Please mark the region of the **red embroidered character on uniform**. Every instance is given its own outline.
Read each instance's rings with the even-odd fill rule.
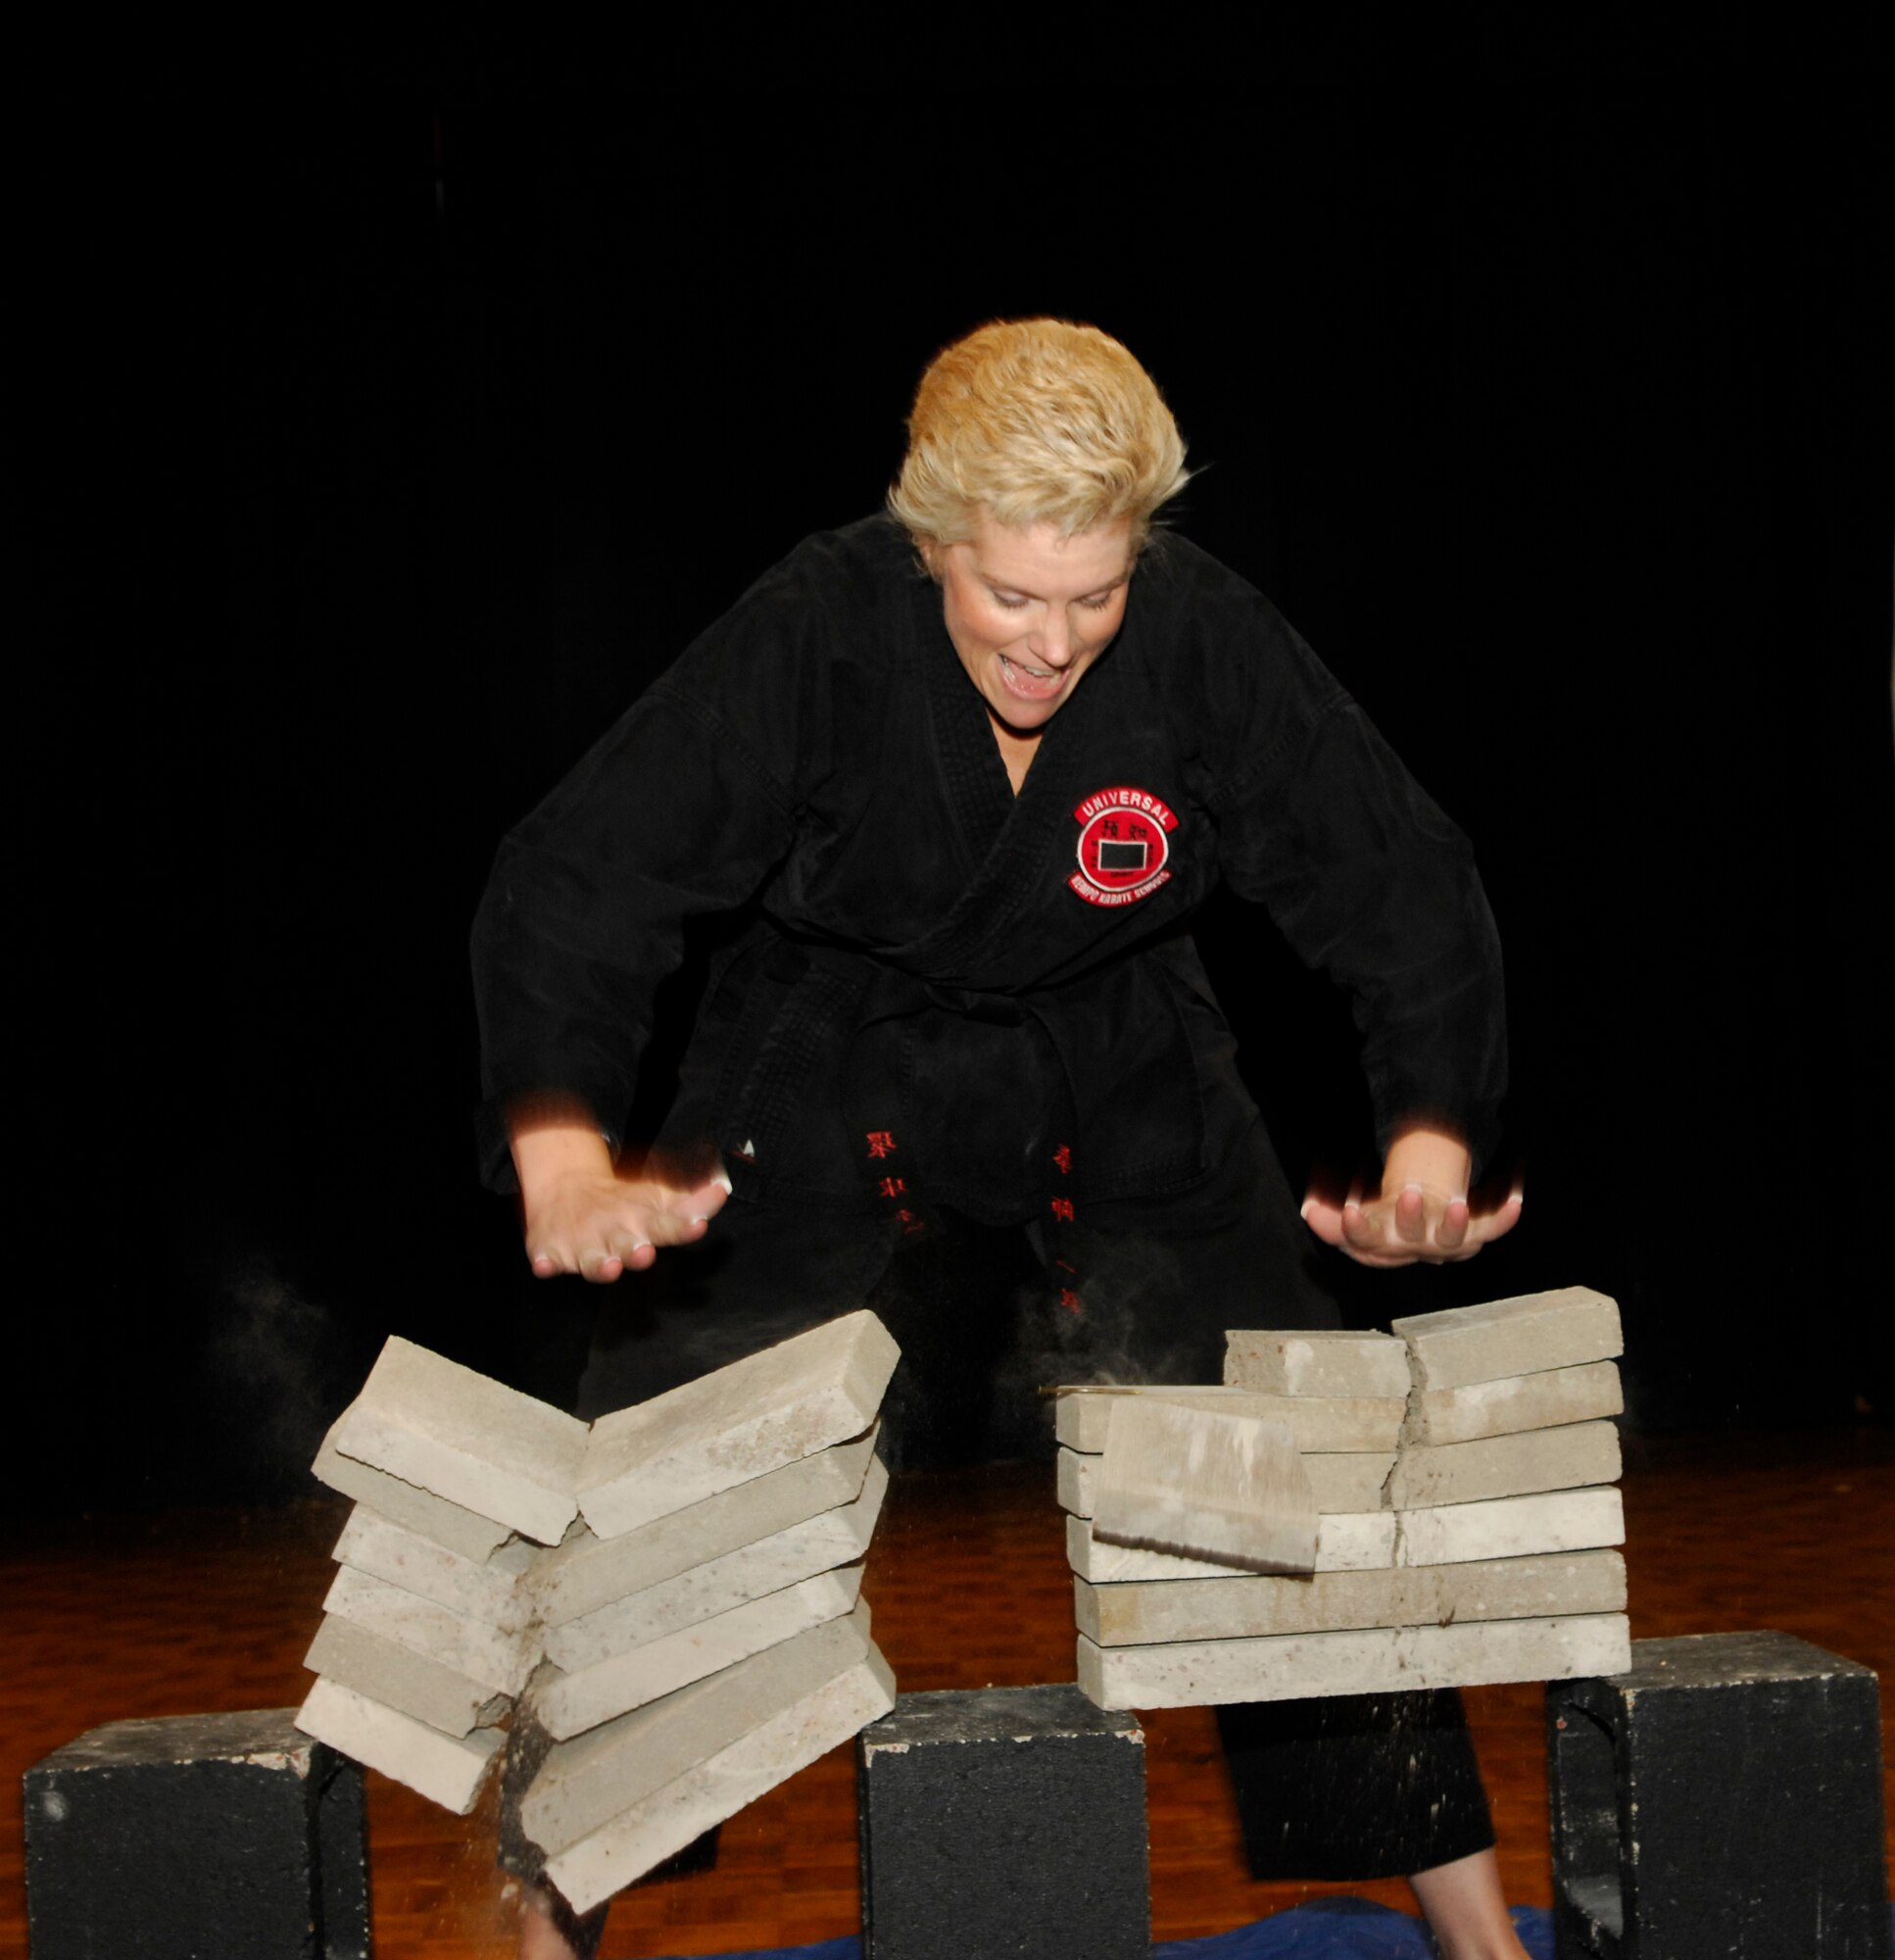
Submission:
[[[1078,869],[1067,877],[1068,888],[1090,904],[1106,907],[1132,904],[1148,896],[1169,882],[1170,838],[1180,825],[1178,815],[1162,799],[1136,787],[1105,788],[1086,798],[1073,811],[1081,827],[1077,848]]]
[[[897,1147],[892,1133],[885,1131],[867,1133],[868,1155],[873,1159],[886,1158]]]
[[[1062,1198],[1054,1198],[1049,1201],[1054,1217],[1066,1222],[1072,1222],[1075,1215],[1072,1200]]]
[[[904,1179],[889,1176],[883,1178],[877,1186],[878,1195],[891,1199],[905,1193],[907,1189]]]
[[[1072,1154],[1070,1148],[1062,1145],[1053,1153],[1052,1160],[1062,1175],[1069,1175],[1071,1170]]]
[[[1083,1312],[1082,1302],[1076,1292],[1069,1288],[1063,1288],[1059,1290],[1058,1302],[1061,1308],[1071,1314],[1078,1315]]]

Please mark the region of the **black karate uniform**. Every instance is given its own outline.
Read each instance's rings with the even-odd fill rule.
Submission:
[[[686,919],[755,904],[758,921],[714,962],[661,1145],[714,1141],[735,1188],[705,1248],[667,1257],[610,1302],[582,1394],[582,1413],[618,1406],[867,1299],[912,1354],[960,1305],[919,1276],[944,1219],[1030,1228],[1049,1281],[1013,1360],[1010,1389],[1107,1369],[1139,1379],[1219,1380],[1224,1326],[1333,1324],[1336,1318],[1235,1059],[1235,1046],[1189,933],[1189,917],[1220,880],[1265,907],[1295,951],[1351,992],[1383,1146],[1404,1120],[1454,1127],[1485,1154],[1505,1078],[1498,943],[1466,842],[1265,598],[1182,537],[1156,533],[1133,576],[1121,632],[1049,722],[1016,798],[981,699],[947,636],[940,594],[898,526],[880,516],[803,542],[694,644],[501,849],[474,934],[486,1098],[479,1122],[487,1177],[507,1189],[506,1103],[528,1092],[575,1095],[617,1142],[661,979],[679,963]],[[1432,1823],[1387,1853],[1403,1872],[1457,1856]]]

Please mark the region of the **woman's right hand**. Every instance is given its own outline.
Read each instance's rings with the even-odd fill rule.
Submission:
[[[681,1189],[649,1176],[620,1176],[597,1128],[582,1118],[526,1121],[512,1127],[512,1152],[523,1200],[526,1253],[535,1275],[543,1279],[573,1272],[594,1283],[610,1283],[627,1271],[645,1270],[655,1262],[658,1248],[690,1244],[704,1237],[709,1220],[723,1204],[731,1187],[722,1170],[691,1189]]]

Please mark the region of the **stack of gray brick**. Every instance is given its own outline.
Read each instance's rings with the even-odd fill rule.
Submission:
[[[462,1815],[472,1809],[505,1745],[501,1721],[540,1658],[538,1618],[522,1584],[540,1547],[558,1543],[576,1519],[575,1492],[589,1437],[584,1423],[402,1339],[390,1339],[358,1397],[330,1429],[314,1467],[318,1478],[358,1500],[333,1552],[339,1568],[306,1663],[318,1677],[296,1719],[303,1731]]]
[[[506,1740],[500,1723],[519,1696],[544,1752],[519,1804],[519,1823],[553,1882],[581,1914],[891,1707],[894,1682],[869,1637],[860,1569],[889,1480],[875,1450],[879,1407],[899,1352],[877,1318],[859,1311],[587,1426],[405,1342],[391,1340],[363,1393],[326,1439],[316,1474],[359,1500],[334,1553],[340,1568],[307,1662],[319,1676],[297,1720],[306,1732],[464,1815],[476,1802]]]
[[[1617,1674],[1630,1663],[1625,1577],[1618,1438],[1620,1324],[1613,1301],[1584,1288],[1570,1289],[1394,1322],[1393,1334],[1233,1331],[1222,1388],[1139,1390],[1193,1408],[1239,1408],[1290,1426],[1323,1514],[1313,1576],[1279,1577],[1095,1541],[1089,1527],[1089,1491],[1121,1391],[1069,1391],[1059,1401],[1060,1488],[1075,1582],[1079,1683],[1104,1708],[1189,1705]]]

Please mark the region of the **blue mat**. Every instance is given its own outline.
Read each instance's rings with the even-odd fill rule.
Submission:
[[[1436,1951],[1420,1919],[1365,1900],[1341,1896],[1270,1917],[1251,1926],[1207,1938],[1155,1944],[1150,1960],[1436,1960]],[[720,1960],[861,1960],[860,1939],[853,1936],[794,1949],[755,1950],[720,1956]],[[1511,1916],[1532,1960],[1553,1960],[1551,1914],[1543,1909],[1515,1907]]]
[[[1151,1948],[1151,1960],[1436,1960],[1437,1952],[1419,1918],[1358,1898],[1339,1896],[1275,1916],[1230,1933],[1201,1939],[1160,1943]],[[859,1937],[853,1936],[794,1949],[752,1950],[718,1956],[718,1960],[862,1960]],[[1546,1909],[1516,1907],[1510,1913],[1520,1937],[1532,1960],[1553,1960],[1552,1918]],[[1891,1924],[1895,1927],[1895,1906],[1891,1906]]]

